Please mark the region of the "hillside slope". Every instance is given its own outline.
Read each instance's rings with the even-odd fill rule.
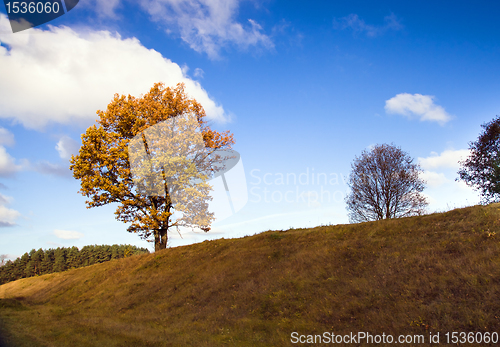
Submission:
[[[64,272],[20,280],[0,286],[0,318],[4,321],[6,339],[20,346],[291,346],[291,334],[355,333],[421,335],[440,332],[443,345],[445,332],[500,332],[500,204],[477,206],[431,215],[350,225],[324,226],[314,228],[267,232],[239,239],[223,239],[136,256]]]

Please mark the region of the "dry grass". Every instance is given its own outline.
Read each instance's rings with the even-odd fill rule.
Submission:
[[[477,206],[424,216],[351,225],[323,226],[310,229],[271,231],[240,239],[223,239],[122,259],[64,272],[20,280],[0,286],[0,317],[4,322],[8,341],[21,346],[291,346],[290,334],[296,330],[299,334],[345,333],[364,331],[374,334],[421,334],[428,336],[429,332],[476,331],[500,331],[500,204]]]

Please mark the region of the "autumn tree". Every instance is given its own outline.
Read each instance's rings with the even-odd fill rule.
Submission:
[[[464,181],[468,185],[474,187],[480,191],[483,203],[494,202],[500,200],[500,116],[480,126],[484,129],[476,141],[469,143],[470,156],[461,162],[461,167],[458,172],[460,180]]]
[[[360,157],[356,157],[351,166],[351,172],[348,183],[351,191],[346,197],[347,209],[349,213],[349,219],[352,223],[403,217],[422,214],[427,203],[425,198],[421,193],[424,189],[424,181],[418,176],[422,171],[409,155],[398,147],[391,145],[376,145],[369,151],[363,151]]]
[[[188,97],[183,84],[179,84],[174,88],[166,87],[161,83],[156,83],[144,97],[122,96],[116,95],[105,111],[98,111],[97,125],[89,127],[82,137],[82,145],[78,155],[72,157],[70,167],[75,178],[81,181],[80,193],[88,198],[86,202],[88,208],[114,203],[119,203],[115,213],[117,219],[130,224],[127,231],[137,233],[144,239],[154,238],[155,251],[166,248],[169,229],[181,226],[198,227],[205,231],[209,230],[210,218],[200,218],[201,210],[206,207],[207,193],[207,169],[196,170],[202,161],[198,155],[188,152],[180,162],[180,171],[175,174],[169,171],[173,168],[168,161],[169,156],[159,150],[165,147],[155,147],[154,142],[164,141],[163,132],[168,131],[163,123],[176,118],[180,122],[171,122],[183,127],[190,126],[189,120],[194,118],[200,130],[203,147],[211,150],[228,149],[234,143],[233,136],[229,131],[220,133],[211,129],[207,123],[204,109],[197,101]],[[139,151],[142,145],[144,149],[144,156],[135,156],[131,167],[131,155]],[[181,190],[188,191],[191,195],[180,195],[176,193]],[[179,211],[181,216],[173,220],[173,211]],[[158,130],[156,138],[151,133],[150,128]],[[173,145],[163,152],[176,150]],[[186,145],[184,141],[177,139],[176,143]],[[154,162],[160,157],[161,163]],[[183,136],[176,132],[175,136]],[[143,165],[137,164],[142,160]],[[192,166],[186,158],[191,160]]]

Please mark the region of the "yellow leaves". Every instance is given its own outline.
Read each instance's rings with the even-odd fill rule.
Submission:
[[[97,110],[97,125],[90,126],[82,136],[82,145],[77,156],[72,156],[70,168],[75,178],[81,180],[81,188],[79,193],[90,198],[86,203],[88,208],[105,205],[114,202],[120,202],[115,213],[117,219],[131,224],[127,230],[140,233],[142,237],[149,237],[152,231],[174,225],[171,220],[173,206],[170,196],[151,197],[138,194],[137,188],[132,180],[128,149],[129,142],[138,134],[155,125],[168,119],[175,118],[179,123],[179,128],[199,125],[201,146],[214,149],[229,148],[234,144],[233,135],[228,131],[221,133],[210,129],[204,120],[205,112],[200,104],[186,94],[183,83],[173,88],[165,87],[163,83],[156,83],[145,95],[139,98],[115,94],[105,111]],[[185,164],[181,161],[175,165],[185,165],[185,170],[179,175],[179,183],[187,191],[178,207],[183,213],[183,224],[191,226],[202,226],[206,231],[211,221],[210,214],[198,214],[198,210],[206,207],[210,186],[202,180],[207,178],[200,173],[196,174],[196,168]],[[177,143],[180,151],[187,151],[190,138],[183,138],[184,134],[179,131]],[[201,180],[196,188],[185,177],[195,177]],[[194,124],[190,124],[188,118],[177,117],[188,114],[194,115]],[[158,160],[166,160],[158,155]]]

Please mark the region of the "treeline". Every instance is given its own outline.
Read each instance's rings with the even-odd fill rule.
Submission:
[[[0,285],[15,280],[45,274],[64,271],[70,269],[77,268],[104,262],[114,259],[122,258],[137,254],[150,253],[146,248],[140,248],[130,245],[115,245],[110,246],[108,245],[96,245],[84,246],[80,251],[77,247],[50,249],[46,250],[40,249],[36,250],[34,249],[13,261],[9,260],[4,265],[0,267]]]

